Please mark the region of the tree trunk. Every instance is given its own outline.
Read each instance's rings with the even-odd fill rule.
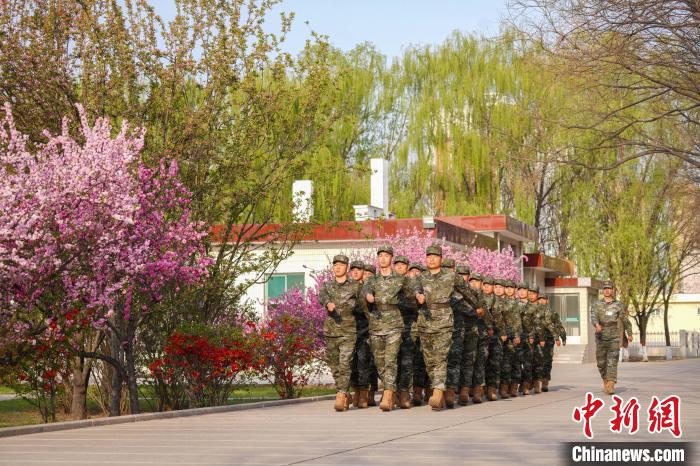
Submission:
[[[133,319],[133,315],[131,320],[130,320],[127,326],[127,343],[125,347],[126,365],[128,389],[129,393],[130,407],[131,414],[138,414],[140,411],[138,399],[138,393],[137,376],[135,366],[134,344],[135,334]]]
[[[647,312],[642,315],[640,315],[639,324],[640,337],[640,341],[642,356],[642,362],[648,362],[648,357],[646,347],[646,331],[649,314]]]
[[[76,364],[73,370],[72,385],[71,419],[76,420],[87,419],[87,394],[88,382],[90,371],[90,365],[88,361],[87,365],[84,358],[76,357]]]
[[[121,393],[123,382],[122,372],[116,366],[112,372],[110,405],[109,408],[109,416],[119,416],[121,413],[120,407],[121,403]],[[110,331],[110,348],[112,353],[112,357],[118,361],[123,361],[123,350],[120,339],[115,331]]]

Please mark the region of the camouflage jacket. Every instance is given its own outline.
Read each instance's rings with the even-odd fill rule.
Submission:
[[[393,271],[385,277],[380,272],[369,278],[363,286],[363,297],[370,293],[375,299],[373,312],[367,311],[369,319],[369,333],[376,335],[383,335],[404,330],[404,321],[399,306],[406,295],[417,293],[415,282],[406,276],[402,276]]]
[[[535,341],[542,341],[539,339],[544,339],[544,335],[539,325],[539,320],[537,317],[537,311],[536,306],[528,301],[517,299],[516,306],[520,314],[521,318],[523,333],[522,338],[528,338],[532,337]]]
[[[410,330],[413,323],[417,320],[418,310],[419,306],[414,291],[416,286],[415,279],[408,277],[410,285],[411,291],[401,293],[399,301],[399,308],[404,324],[404,330]]]
[[[493,304],[491,308],[491,312],[493,320],[494,328],[499,336],[502,335],[510,335],[509,329],[506,323],[506,317],[509,312],[507,308],[509,304],[508,299],[504,296],[496,296]]]
[[[554,323],[558,330],[559,335],[563,342],[566,342],[566,331],[564,326],[558,313],[551,310],[552,314],[552,319]]]
[[[540,326],[544,332],[545,338],[550,336],[555,339],[555,340],[559,338],[559,328],[555,323],[552,316],[554,313],[548,305],[542,304],[537,304]]]
[[[505,297],[502,306],[502,312],[505,322],[506,330],[508,337],[512,339],[516,336],[521,336],[523,332],[522,327],[522,322],[516,299]]]
[[[477,308],[483,306],[481,301],[458,274],[449,270],[441,270],[437,273],[424,272],[417,278],[417,289],[421,289],[425,297],[425,304],[427,308],[427,312],[419,314],[418,320],[421,331],[427,333],[443,332],[454,327],[454,313],[451,305],[455,291],[461,295],[467,305]]]
[[[602,332],[599,334],[602,339],[609,340],[619,339],[619,335],[620,331],[617,322],[621,320],[628,334],[631,335],[632,331],[631,323],[628,320],[626,307],[620,301],[614,300],[608,303],[601,299],[593,303],[590,313],[591,315],[591,321],[593,325],[600,324],[602,327]]]
[[[480,290],[479,289],[482,300],[484,304],[484,315],[478,319],[479,326],[483,329],[492,329],[495,327],[494,322],[494,318],[492,313],[492,309],[495,302],[496,296],[492,293],[487,295]]]
[[[345,281],[340,283],[334,278],[323,284],[319,293],[319,302],[327,311],[327,306],[330,302],[335,304],[335,308],[333,312],[327,314],[323,328],[325,336],[332,337],[347,335],[355,335],[357,331],[357,317],[366,312],[366,305],[361,293],[362,289],[362,284],[349,278]]]

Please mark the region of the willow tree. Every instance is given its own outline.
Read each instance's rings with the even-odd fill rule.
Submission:
[[[392,159],[392,209],[400,215],[431,214],[439,215],[452,214],[462,215],[492,213],[506,213],[540,226],[547,215],[548,198],[560,181],[557,166],[545,163],[545,153],[561,150],[564,139],[549,122],[550,113],[557,111],[559,101],[565,97],[563,87],[547,78],[538,60],[538,50],[526,47],[517,35],[506,32],[501,38],[487,39],[455,33],[440,46],[410,48],[394,65],[400,76],[400,93],[408,102],[407,137]]]

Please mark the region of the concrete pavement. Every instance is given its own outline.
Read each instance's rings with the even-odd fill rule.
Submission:
[[[581,425],[572,422],[572,409],[584,403],[584,393],[589,390],[606,400],[606,407],[593,421],[595,441],[670,441],[674,439],[669,432],[652,435],[646,432],[646,412],[651,396],[679,395],[682,399],[681,415],[684,441],[700,440],[700,396],[698,392],[700,360],[621,364],[618,393],[624,400],[636,395],[640,402],[640,432],[634,435],[610,433],[607,426],[610,416],[608,396],[603,395],[597,371],[593,364],[555,366],[550,393],[467,406],[436,413],[425,407],[383,413],[377,408],[334,413],[331,401],[127,424],[0,438],[0,465],[81,464],[275,465],[279,464],[332,465],[484,464],[488,463],[553,465],[562,463],[559,447],[562,441],[584,441]]]

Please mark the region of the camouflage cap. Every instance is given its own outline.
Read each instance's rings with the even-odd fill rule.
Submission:
[[[377,249],[377,255],[383,252],[389,253],[389,254],[393,256],[394,255],[394,251],[392,246],[388,244],[382,244],[384,245],[380,245]]]
[[[482,281],[484,285],[485,284],[494,285],[495,283],[495,281],[493,277],[489,276],[485,276]]]
[[[538,299],[550,300],[549,299],[549,297],[545,294],[540,294]]]
[[[424,268],[422,264],[415,262],[409,264],[409,271],[412,269],[417,269],[421,271],[423,271]]]
[[[345,255],[341,255],[335,255],[333,258],[332,263],[334,264],[338,262],[343,263],[347,265],[349,262],[349,258]]]
[[[505,287],[506,285],[506,280],[501,278],[496,278],[494,281],[494,285],[499,285]]]
[[[454,260],[449,258],[445,258],[442,262],[441,267],[446,268],[451,268],[455,266],[455,262]]]
[[[514,280],[506,280],[505,282],[505,286],[507,287],[516,288],[517,286]]]
[[[402,255],[398,256],[396,256],[393,260],[393,262],[394,264],[399,263],[403,263],[407,265],[409,265],[409,261],[407,257]]]
[[[519,282],[517,286],[518,289],[529,289],[529,285],[525,282]]]
[[[460,265],[456,266],[456,272],[461,275],[469,275],[471,272],[469,266],[465,265]]]
[[[603,282],[602,289],[609,288],[614,288],[614,285],[612,281],[608,280],[607,280]]]
[[[528,288],[528,290],[533,292],[539,294],[539,286],[534,285],[530,285]]]
[[[440,245],[434,244],[426,248],[426,255],[435,255],[442,256],[443,254],[442,248]]]
[[[372,264],[365,263],[364,266],[364,270],[372,273],[376,274],[376,267]]]
[[[355,268],[360,269],[364,269],[365,265],[363,261],[357,260],[353,260],[355,261],[350,262],[350,267],[351,269]]]
[[[480,274],[476,273],[470,275],[470,281],[474,280],[478,281],[482,281],[482,277]]]

